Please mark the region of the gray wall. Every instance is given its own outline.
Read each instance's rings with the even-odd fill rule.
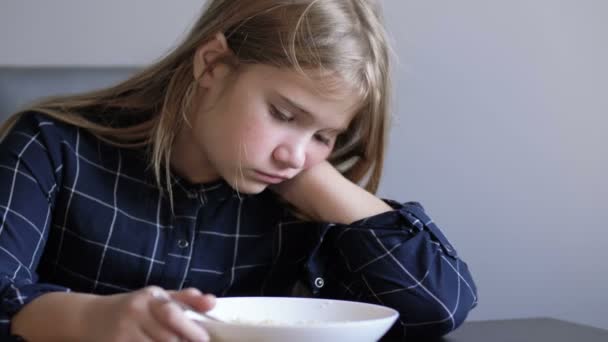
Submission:
[[[608,329],[608,265],[608,233],[606,229],[608,217],[608,158],[604,147],[608,145],[608,46],[608,2],[601,0],[521,0],[499,1],[477,0],[443,1],[421,0],[384,0],[389,27],[400,63],[396,71],[396,117],[381,195],[403,200],[420,200],[436,220],[472,268],[480,291],[480,303],[471,316],[471,320],[536,316],[552,316]],[[175,40],[190,25],[200,4],[199,0],[165,1],[30,1],[4,0],[0,5],[0,65],[137,65],[150,62],[171,47]]]
[[[498,1],[476,0],[442,1],[387,1],[387,14],[402,65],[396,75],[398,124],[393,133],[383,193],[391,197],[421,199],[473,270],[479,287],[480,303],[471,318],[478,319],[530,316],[551,316],[608,328],[608,248],[608,154],[608,2],[583,0],[522,0]]]

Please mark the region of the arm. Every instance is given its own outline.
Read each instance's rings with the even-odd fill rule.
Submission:
[[[56,164],[52,156],[59,152],[44,143],[45,137],[41,132],[38,121],[31,115],[20,120],[13,129],[0,144],[0,188],[6,189],[0,193],[0,339],[8,338],[12,317],[32,300],[49,292],[68,291],[67,288],[50,284],[39,283],[36,268],[44,250],[51,224],[54,199],[57,190],[60,186],[60,180],[54,171],[61,166]]]
[[[12,333],[23,337],[28,341],[103,341],[148,340],[168,341],[175,340],[210,340],[203,327],[185,317],[182,307],[175,302],[185,303],[197,310],[206,311],[214,306],[214,297],[205,296],[196,289],[190,288],[178,292],[172,291],[167,292],[158,287],[150,286],[137,291],[107,296],[78,293],[50,293],[40,296],[28,304],[12,318]]]
[[[331,223],[323,239],[324,243],[307,265],[307,269],[317,273],[309,275],[310,280],[320,277],[324,278],[325,284],[318,294],[328,297],[379,303],[392,307],[400,312],[400,318],[389,334],[389,338],[418,337],[431,337],[443,335],[459,326],[477,301],[475,285],[465,263],[460,260],[454,249],[439,229],[417,203],[400,204],[392,201],[383,201],[348,181],[336,171],[329,170],[326,164],[307,171],[282,188],[278,189],[279,194],[314,219]]]
[[[383,201],[347,179],[343,176],[328,162],[324,162],[303,172],[293,179],[280,184],[276,189],[281,196],[300,210],[306,215],[318,221],[348,224],[361,219],[390,211],[393,209]]]
[[[119,295],[103,296],[70,292],[68,288],[41,282],[36,272],[46,244],[52,222],[57,190],[61,188],[62,181],[57,170],[62,170],[62,140],[70,141],[74,136],[60,132],[48,118],[27,114],[0,144],[0,188],[7,190],[0,192],[0,341],[9,340],[10,333],[22,336],[28,341],[117,340],[171,340],[178,335],[192,341],[206,336],[205,329],[184,317],[181,308],[172,301],[159,300],[152,293],[166,293],[161,289],[152,287]],[[208,310],[213,304],[198,291],[190,289],[170,294],[175,300],[184,302],[199,310]],[[68,132],[77,132],[74,128]]]
[[[85,294],[73,293],[54,292],[45,294],[38,297],[21,309],[13,318],[11,324],[11,332],[16,335],[22,336],[28,341],[77,341],[79,337],[86,336],[85,332],[82,330],[87,322],[82,319],[87,305],[93,301],[97,296]]]

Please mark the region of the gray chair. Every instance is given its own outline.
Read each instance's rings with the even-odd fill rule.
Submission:
[[[49,96],[83,92],[111,85],[125,79],[136,71],[136,67],[0,67],[0,122],[19,109],[32,101]]]

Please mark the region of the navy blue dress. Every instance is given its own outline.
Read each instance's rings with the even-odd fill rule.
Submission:
[[[36,297],[52,291],[67,291],[108,294],[135,290],[150,285],[171,289],[193,287],[218,296],[290,296],[296,284],[303,285],[313,296],[384,304],[399,311],[400,317],[385,339],[402,340],[406,337],[440,336],[458,327],[477,302],[476,288],[466,264],[459,258],[456,251],[418,203],[401,203],[385,200],[394,210],[347,225],[328,222],[304,222],[293,217],[274,193],[267,191],[254,195],[239,194],[222,180],[207,184],[191,184],[174,174],[174,211],[170,205],[167,195],[158,190],[145,151],[111,146],[85,131],[37,113],[27,113],[0,144],[0,337],[0,341],[8,338],[12,316]]]

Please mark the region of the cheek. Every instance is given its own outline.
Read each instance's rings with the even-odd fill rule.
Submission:
[[[275,137],[272,133],[272,131],[267,129],[264,124],[256,123],[242,126],[238,133],[233,135],[235,139],[239,139],[245,152],[243,156],[244,159],[252,161],[262,158],[272,152],[274,146],[276,146]]]
[[[311,149],[307,154],[306,158],[306,162],[303,169],[307,169],[315,166],[324,161],[329,157],[330,153],[329,151]]]

